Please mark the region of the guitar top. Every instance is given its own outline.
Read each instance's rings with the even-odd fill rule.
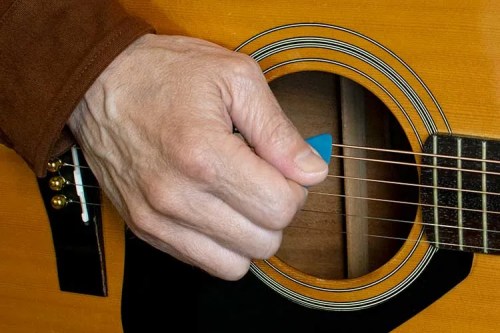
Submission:
[[[308,201],[284,235],[283,246],[274,258],[253,262],[249,277],[242,282],[249,305],[253,300],[262,307],[262,316],[283,322],[282,328],[311,322],[310,331],[355,331],[367,325],[374,331],[415,332],[497,332],[500,328],[500,258],[498,254],[500,239],[500,172],[499,165],[500,113],[500,5],[495,1],[368,1],[214,1],[151,1],[121,0],[126,9],[152,23],[160,34],[179,34],[201,38],[250,55],[258,62],[282,106],[305,138],[320,133],[333,133],[333,145],[329,177],[324,183],[310,189]],[[102,203],[102,219],[106,283],[102,296],[62,291],[48,214],[35,177],[19,156],[0,146],[0,307],[0,332],[122,332],[121,304],[125,253],[124,223],[104,196]],[[220,308],[214,303],[202,318],[231,322],[227,304]],[[247,327],[257,323],[260,315],[252,305]],[[218,299],[228,291],[221,288]]]

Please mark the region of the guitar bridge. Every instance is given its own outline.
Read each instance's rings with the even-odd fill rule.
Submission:
[[[97,181],[87,164],[81,151],[77,146],[73,146],[71,150],[49,163],[47,176],[38,180],[39,187],[49,219],[56,258],[60,290],[64,291],[101,296],[107,296],[107,287],[101,213],[101,195]]]

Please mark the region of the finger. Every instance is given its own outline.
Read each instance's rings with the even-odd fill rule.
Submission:
[[[308,193],[304,187],[288,179],[278,170],[266,161],[255,154],[245,143],[230,134],[223,144],[218,145],[219,163],[223,168],[215,172],[217,180],[217,185],[206,187],[206,190],[216,196],[254,223],[268,229],[281,230],[289,224],[297,212],[304,204]]]
[[[282,237],[282,231],[265,228],[256,224],[234,209],[224,201],[210,193],[190,189],[186,186],[184,191],[180,191],[175,195],[164,195],[149,203],[157,215],[162,215],[176,221],[184,226],[195,230],[210,237],[223,246],[246,257],[257,259],[266,259],[275,254],[280,245]]]
[[[293,180],[304,186],[309,186],[324,180],[328,171],[328,167],[321,157],[308,145],[291,122],[284,113],[269,87],[258,65],[250,63],[239,70],[241,74],[231,81],[229,87],[231,96],[230,115],[235,125],[258,155],[275,167],[288,178]]]
[[[288,225],[298,210],[305,202],[307,191],[300,185],[288,179],[275,167],[254,153],[246,143],[229,131],[222,131],[223,125],[212,122],[210,128],[204,130],[204,140],[191,140],[189,145],[180,135],[177,142],[184,148],[169,150],[169,162],[175,166],[176,173],[159,173],[141,182],[142,194],[156,210],[166,213],[177,211],[183,202],[194,201],[184,195],[198,191],[209,193],[218,198],[250,221],[266,229],[280,230]]]
[[[180,225],[177,221],[167,220],[161,215],[153,214],[148,214],[148,220],[149,222],[147,226],[142,225],[138,227],[131,223],[132,231],[140,238],[159,250],[169,254],[175,258],[183,262],[197,267],[205,271],[214,276],[227,280],[235,281],[243,277],[248,271],[250,265],[251,259],[242,255],[223,246],[209,237],[195,230]]]

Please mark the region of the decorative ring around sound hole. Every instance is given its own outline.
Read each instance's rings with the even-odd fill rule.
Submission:
[[[421,149],[422,143],[426,136],[437,131],[451,132],[450,125],[436,100],[427,87],[414,71],[390,50],[379,43],[361,34],[348,29],[332,25],[319,23],[297,23],[274,28],[250,38],[235,50],[249,54],[259,63],[271,84],[288,74],[310,71],[324,72],[338,74],[362,85],[382,100],[405,126],[407,134],[413,139],[413,150]],[[295,302],[308,307],[327,310],[351,311],[371,307],[393,297],[415,280],[426,267],[436,250],[420,240],[424,237],[422,227],[416,223],[407,235],[413,242],[407,241],[388,263],[362,277],[343,279],[333,279],[317,277],[294,268],[275,256],[268,260],[254,261],[251,266],[251,271],[261,280],[277,292]],[[420,221],[420,210],[416,210],[415,221]]]

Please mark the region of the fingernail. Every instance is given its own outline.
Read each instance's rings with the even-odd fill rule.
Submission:
[[[314,148],[310,147],[310,149],[301,153],[296,157],[295,161],[297,166],[302,170],[307,173],[316,173],[324,171],[326,164],[319,154]]]

